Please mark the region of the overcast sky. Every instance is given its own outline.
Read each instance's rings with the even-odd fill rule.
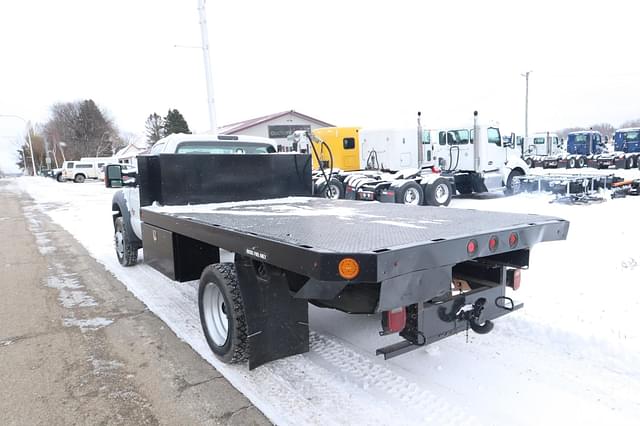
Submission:
[[[530,70],[529,132],[606,122],[616,126],[626,120],[640,118],[639,6],[634,1],[500,1],[490,0],[460,1],[208,0],[207,8],[218,125],[291,109],[336,125],[374,127],[413,126],[417,110],[423,112],[423,124],[430,127],[465,121],[476,108],[484,118],[500,121],[503,131],[523,132],[525,82],[520,73]],[[120,130],[142,134],[146,117],[154,111],[164,116],[169,108],[180,109],[193,131],[209,130],[202,52],[198,49],[177,47],[201,45],[197,0],[22,0],[0,2],[0,114],[14,114],[35,122],[46,122],[52,103],[92,99],[112,116]],[[20,120],[0,118],[0,151],[10,145],[24,127]],[[0,155],[0,167],[8,168],[6,155]]]

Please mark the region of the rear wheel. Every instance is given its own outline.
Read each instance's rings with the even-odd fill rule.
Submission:
[[[74,177],[74,182],[77,183],[83,183],[85,180],[85,176],[81,174],[79,174]]]
[[[328,184],[324,186],[321,193],[323,198],[332,199],[340,199],[344,198],[344,188],[342,184],[336,179],[331,179]]]
[[[579,157],[576,164],[578,168],[583,168],[585,165],[586,161],[584,157]]]
[[[426,185],[425,188],[425,196],[426,204],[432,206],[446,206],[450,203],[452,195],[452,188],[449,182],[444,178],[437,178],[434,182]]]
[[[130,240],[124,225],[124,221],[122,216],[118,216],[115,221],[115,229],[114,238],[117,257],[121,265],[126,266],[134,265],[137,261],[138,252],[138,248],[132,244]]]
[[[630,157],[626,159],[625,164],[625,169],[630,169],[634,167],[634,158],[632,157]]]
[[[576,159],[574,158],[570,158],[568,161],[568,168],[575,168],[576,166]]]
[[[407,181],[395,190],[396,198],[396,203],[414,205],[422,205],[424,196],[422,189],[419,184],[413,181]]]
[[[225,363],[237,363],[246,360],[248,349],[247,329],[244,303],[241,294],[234,264],[230,263],[220,263],[207,266],[201,275],[198,298],[200,318],[206,340],[214,354]]]
[[[529,168],[533,168],[534,166],[534,162],[532,158],[527,158],[525,161],[525,162]]]
[[[510,173],[507,180],[505,191],[504,191],[506,195],[512,195],[521,192],[521,181],[517,178],[524,175],[524,173],[518,169],[513,169]]]

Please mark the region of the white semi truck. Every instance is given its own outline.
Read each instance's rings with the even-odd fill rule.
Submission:
[[[470,194],[474,192],[504,191],[510,194],[519,181],[516,177],[526,175],[529,168],[515,150],[512,142],[503,142],[498,124],[478,121],[476,111],[472,124],[427,130],[419,124],[417,129],[360,130],[359,136],[363,163],[384,170],[399,171],[394,174],[380,175],[355,172],[336,177],[344,187],[345,198],[416,204],[446,205],[454,191],[460,194]],[[434,175],[441,179],[434,188]],[[435,195],[430,193],[430,188],[439,192]],[[448,181],[448,187],[443,183]]]

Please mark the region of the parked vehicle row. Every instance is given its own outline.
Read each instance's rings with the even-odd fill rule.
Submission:
[[[522,139],[522,157],[530,167],[557,168],[575,168],[590,167],[600,169],[612,168],[621,169],[629,169],[640,167],[640,128],[626,128],[617,130],[614,135],[612,147],[608,147],[601,133],[593,130],[572,132],[568,134],[565,147],[556,133],[538,133]]]
[[[460,126],[431,129],[423,128],[418,121],[418,128],[390,129],[332,128],[314,130],[314,136],[324,144],[314,142],[325,170],[314,174],[315,193],[325,197],[424,205],[448,205],[452,195],[496,191],[513,192],[514,178],[528,173],[528,166],[518,154],[513,142],[513,135],[505,141],[496,123],[478,121],[476,112],[473,122]],[[334,172],[326,170],[329,163],[348,168]],[[326,145],[331,147],[329,154],[324,150]]]

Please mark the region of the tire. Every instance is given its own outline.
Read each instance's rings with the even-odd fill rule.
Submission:
[[[505,195],[513,195],[516,193],[520,192],[520,184],[519,179],[515,181],[519,183],[514,187],[514,178],[519,176],[523,176],[524,174],[523,172],[517,169],[513,169],[510,173],[507,180],[506,187],[504,191]]]
[[[77,174],[74,178],[74,182],[77,183],[83,183],[85,180],[86,179],[84,175],[81,174]]]
[[[329,183],[324,185],[322,188],[321,193],[322,198],[332,199],[334,200],[339,199],[343,199],[345,190],[342,184],[337,179],[333,178],[334,179],[330,179]]]
[[[532,158],[527,158],[525,161],[525,162],[529,168],[533,168],[534,166],[534,162]]]
[[[625,169],[630,169],[634,167],[634,161],[633,157],[630,157],[625,160]]]
[[[248,353],[248,342],[245,309],[234,264],[230,263],[218,263],[206,267],[201,276],[198,295],[198,301],[201,323],[208,345],[216,356],[225,363],[231,364],[246,361]]]
[[[578,168],[584,168],[586,161],[584,157],[579,157],[577,161],[576,166]]]
[[[396,203],[403,204],[416,205],[420,205],[424,204],[424,196],[423,191],[419,184],[413,181],[407,181],[400,185],[395,191]]]
[[[62,173],[58,173],[56,176],[56,180],[61,183],[64,182],[65,182],[65,180],[62,175]]]
[[[424,195],[426,204],[430,206],[448,206],[452,197],[453,188],[447,179],[443,178],[438,178],[432,183],[425,185]]]
[[[115,244],[116,254],[121,265],[126,267],[134,265],[137,261],[138,253],[138,248],[131,243],[124,225],[124,220],[122,216],[118,216],[115,221],[114,242]]]
[[[568,160],[567,167],[568,168],[575,168],[576,166],[576,160],[575,158],[571,158]]]

